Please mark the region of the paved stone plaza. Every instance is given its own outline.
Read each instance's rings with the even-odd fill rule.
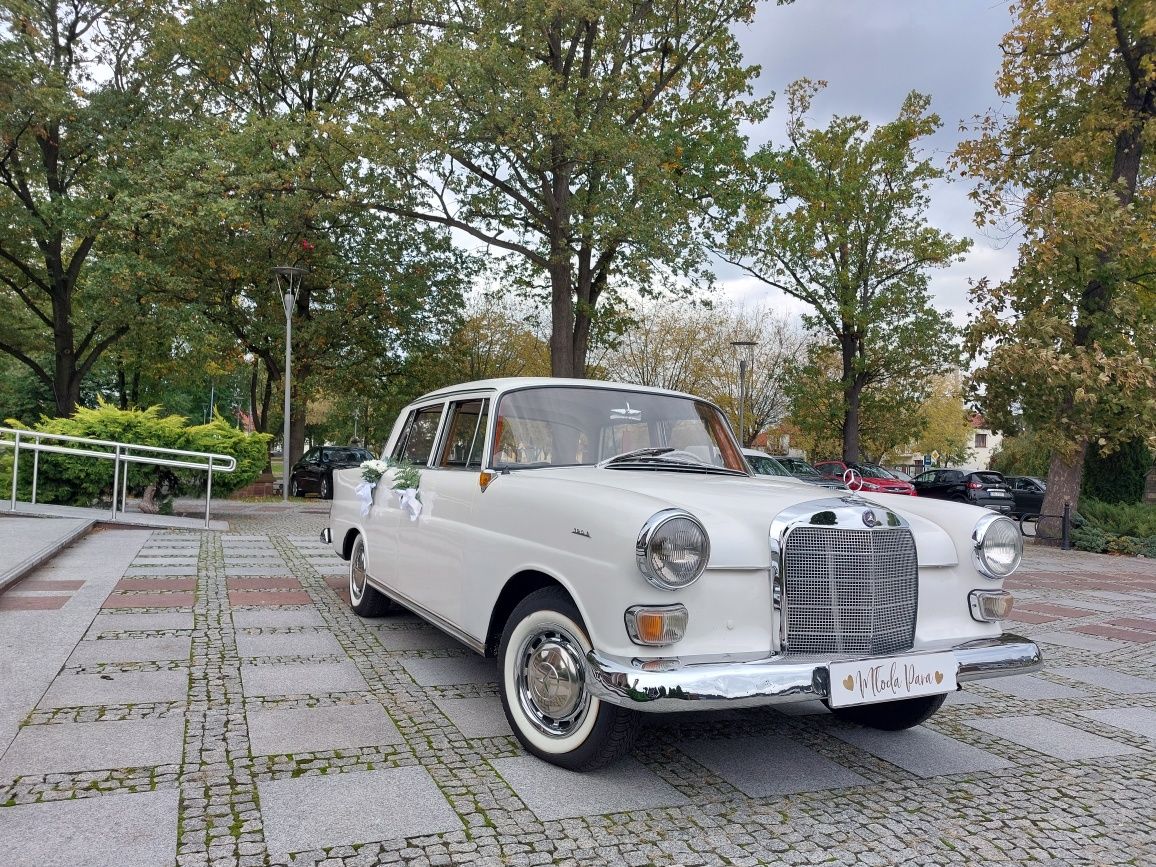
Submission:
[[[578,776],[546,765],[522,752],[501,714],[494,667],[409,615],[362,621],[345,602],[344,565],[316,540],[328,509],[312,501],[289,510],[253,510],[231,521],[230,532],[98,529],[0,597],[0,862],[5,865],[558,864],[1137,864],[1156,864],[1156,562],[1034,550],[1012,585],[1021,601],[1012,628],[1040,640],[1048,660],[1044,673],[971,685],[927,724],[909,732],[885,734],[839,723],[819,705],[650,718],[632,757],[602,772]]]

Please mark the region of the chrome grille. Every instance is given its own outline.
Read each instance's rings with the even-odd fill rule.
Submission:
[[[857,656],[885,655],[910,649],[913,645],[918,597],[918,569],[914,540],[908,529],[851,530],[802,526],[789,531],[783,543],[782,556],[786,649],[790,654],[831,654]]]

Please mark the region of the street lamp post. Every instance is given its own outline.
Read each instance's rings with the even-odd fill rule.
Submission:
[[[740,446],[745,446],[745,415],[746,393],[746,379],[748,369],[753,366],[753,352],[756,344],[754,341],[739,340],[730,342],[739,357],[739,383],[740,387],[739,408],[738,414]]]
[[[285,315],[286,330],[285,345],[284,397],[283,446],[283,474],[282,478],[283,502],[288,502],[290,482],[289,483],[290,447],[291,367],[292,315],[297,299],[305,269],[292,266],[279,266],[272,269],[275,286],[280,291]]]

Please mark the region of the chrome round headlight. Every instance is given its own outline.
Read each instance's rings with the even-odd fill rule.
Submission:
[[[649,582],[657,588],[673,591],[687,587],[699,578],[708,563],[710,549],[708,536],[704,528],[692,515],[680,509],[667,509],[654,514],[645,524],[639,534],[636,545],[636,558],[639,569]]]
[[[1023,547],[1022,536],[1016,523],[1004,516],[990,514],[981,518],[973,531],[974,552],[976,568],[985,576],[994,579],[1003,579],[1012,574],[1021,562]]]

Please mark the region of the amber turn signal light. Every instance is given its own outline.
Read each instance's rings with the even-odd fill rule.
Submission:
[[[659,646],[672,644],[682,639],[685,633],[688,621],[688,612],[684,605],[679,604],[667,606],[634,606],[625,612],[626,627],[632,641],[637,644],[648,646]]]

